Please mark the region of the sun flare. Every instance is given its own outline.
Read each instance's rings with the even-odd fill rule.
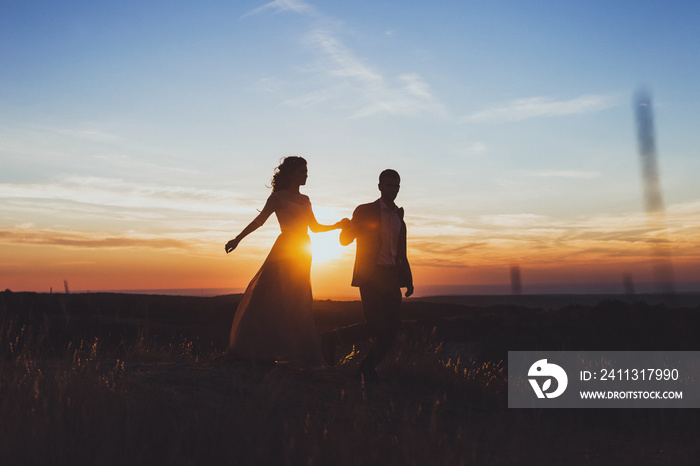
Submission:
[[[343,246],[339,243],[338,234],[328,233],[312,235],[311,239],[312,259],[313,263],[322,263],[341,258],[344,250]]]

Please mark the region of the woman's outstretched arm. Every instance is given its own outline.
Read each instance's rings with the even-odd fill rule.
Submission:
[[[344,218],[338,222],[332,225],[324,225],[318,223],[312,209],[311,211],[311,219],[309,225],[310,230],[314,233],[319,233],[345,228],[349,224],[350,220],[346,218]]]
[[[231,240],[224,246],[227,254],[236,249],[241,240],[264,224],[265,222],[275,210],[276,203],[273,198],[273,196],[270,196],[260,214],[247,226],[244,229],[238,236]]]

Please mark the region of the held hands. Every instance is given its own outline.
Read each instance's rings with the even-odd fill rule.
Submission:
[[[352,222],[351,220],[347,218],[343,218],[343,219],[335,224],[335,227],[338,228],[342,229],[346,229],[352,226]]]
[[[227,254],[233,251],[237,247],[240,242],[240,240],[241,239],[235,238],[231,240],[225,245],[225,249]]]

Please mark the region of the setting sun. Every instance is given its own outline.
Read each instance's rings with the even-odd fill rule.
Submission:
[[[344,248],[339,242],[338,236],[338,232],[333,233],[317,234],[311,235],[312,253],[312,260],[314,264],[324,263],[335,259],[339,259],[343,254]]]

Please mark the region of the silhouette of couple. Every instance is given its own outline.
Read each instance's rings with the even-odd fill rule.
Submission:
[[[246,289],[235,313],[226,357],[233,359],[277,361],[288,361],[318,369],[335,364],[337,346],[371,338],[372,343],[358,370],[358,376],[366,380],[376,379],[378,366],[389,351],[400,327],[401,288],[406,288],[406,298],[413,293],[412,275],[406,254],[406,227],[403,217],[404,211],[394,203],[400,188],[400,175],[394,170],[384,170],[379,177],[380,198],[374,202],[357,206],[351,220],[345,218],[332,225],[320,225],[315,218],[309,198],[300,193],[300,186],[305,185],[308,175],[306,159],[292,156],[284,158],[275,171],[272,181],[272,192],[260,214],[235,238],[225,245],[227,254],[235,249],[241,240],[264,224],[273,212],[277,215],[281,232],[265,261]],[[319,337],[312,313],[312,296],[310,280],[311,252],[308,229],[315,233],[341,229],[339,240],[344,247],[357,240],[352,286],[359,287],[365,322],[333,330]]]

